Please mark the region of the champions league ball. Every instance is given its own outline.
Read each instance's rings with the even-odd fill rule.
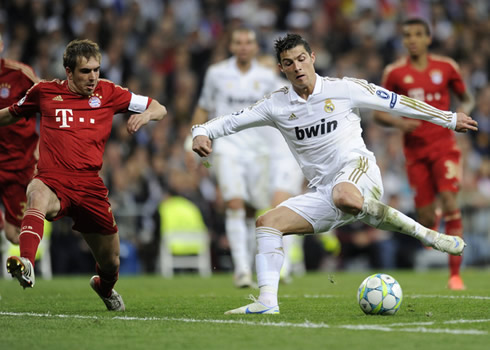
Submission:
[[[400,307],[403,299],[402,290],[400,285],[392,276],[385,274],[375,274],[366,278],[361,284],[358,290],[357,297],[359,305],[364,313],[374,315],[394,315]]]

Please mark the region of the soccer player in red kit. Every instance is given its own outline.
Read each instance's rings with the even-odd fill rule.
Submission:
[[[56,220],[64,216],[71,216],[74,222],[73,229],[81,232],[89,246],[96,261],[96,274],[90,281],[91,286],[104,302],[108,310],[119,311],[126,310],[122,298],[113,288],[118,279],[119,261],[119,238],[118,231],[107,196],[108,191],[98,173],[101,168],[104,149],[110,134],[114,114],[129,111],[136,113],[129,118],[127,125],[128,132],[132,134],[151,120],[161,120],[167,113],[166,108],[151,98],[137,95],[107,80],[99,79],[101,55],[97,44],[89,40],[74,40],[67,45],[63,57],[63,63],[67,76],[67,80],[41,81],[33,86],[20,101],[0,111],[0,125],[7,125],[16,122],[23,116],[29,119],[37,113],[41,113],[38,172],[27,188],[27,207],[22,222],[20,236],[20,257],[12,256],[7,259],[7,269],[12,276],[17,278],[24,288],[34,286],[34,258],[43,234],[43,219]]]
[[[404,132],[404,150],[408,179],[415,192],[415,204],[419,222],[424,226],[433,228],[437,226],[436,201],[439,196],[446,234],[462,237],[463,231],[461,213],[457,203],[457,196],[460,186],[460,159],[461,153],[457,146],[454,134],[451,130],[427,122],[404,118],[396,118],[384,112],[376,112],[375,119],[382,124],[397,127]],[[429,54],[431,37],[429,25],[423,19],[413,18],[402,23],[403,43],[408,51],[408,55],[387,66],[383,73],[382,85],[390,90],[425,102],[437,108],[444,110],[450,110],[450,97],[451,89],[460,100],[459,111],[469,114],[474,105],[473,98],[467,91],[457,64],[451,58]],[[458,290],[466,289],[460,275],[461,256],[449,256],[450,277],[448,284],[449,289]]]
[[[39,137],[36,131],[36,119],[22,119],[16,123],[4,128],[0,128],[0,200],[3,204],[5,211],[5,220],[0,210],[0,232],[4,226],[6,238],[14,244],[18,244],[21,223],[27,202],[26,197],[26,188],[34,173],[36,162],[35,155]],[[39,81],[31,67],[13,60],[0,58],[0,109],[7,107],[21,99],[29,88]],[[4,44],[0,34],[0,53],[4,51]]]

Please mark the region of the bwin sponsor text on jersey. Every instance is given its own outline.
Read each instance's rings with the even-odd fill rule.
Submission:
[[[321,119],[321,123],[310,127],[304,128],[295,127],[296,136],[298,140],[303,140],[305,137],[308,138],[316,137],[334,131],[337,127],[338,122],[336,120],[325,122],[325,119]]]

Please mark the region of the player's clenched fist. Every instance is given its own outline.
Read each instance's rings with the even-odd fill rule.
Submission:
[[[202,157],[206,157],[212,152],[211,141],[208,137],[203,135],[198,135],[200,136],[196,136],[193,140],[192,150]]]

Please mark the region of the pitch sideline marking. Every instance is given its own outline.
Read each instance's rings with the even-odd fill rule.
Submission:
[[[391,332],[431,333],[461,334],[466,335],[485,335],[489,332],[472,329],[463,330],[459,329],[433,328],[420,327],[422,325],[433,325],[434,322],[398,323],[390,325],[346,325],[332,326],[322,323],[314,323],[307,321],[301,323],[279,322],[261,321],[257,322],[240,320],[197,319],[165,317],[142,317],[116,316],[111,318],[107,318],[95,316],[73,315],[42,313],[27,313],[5,312],[0,311],[0,315],[9,316],[20,316],[41,317],[62,318],[85,319],[92,319],[101,320],[108,319],[128,321],[169,321],[189,323],[204,323],[227,324],[235,324],[255,326],[290,327],[303,328],[339,328],[353,330],[365,330]],[[444,321],[445,324],[490,322],[490,318],[480,320],[462,320]],[[415,326],[419,327],[407,328],[392,328],[398,326]]]
[[[432,295],[415,294],[411,295],[404,295],[405,298],[435,298],[458,299],[465,299],[486,300],[490,300],[490,296],[476,296],[454,295]],[[340,295],[318,294],[305,294],[301,296],[295,295],[291,295],[287,294],[279,297],[283,298],[297,298],[320,299],[326,299],[331,298],[342,297]]]

